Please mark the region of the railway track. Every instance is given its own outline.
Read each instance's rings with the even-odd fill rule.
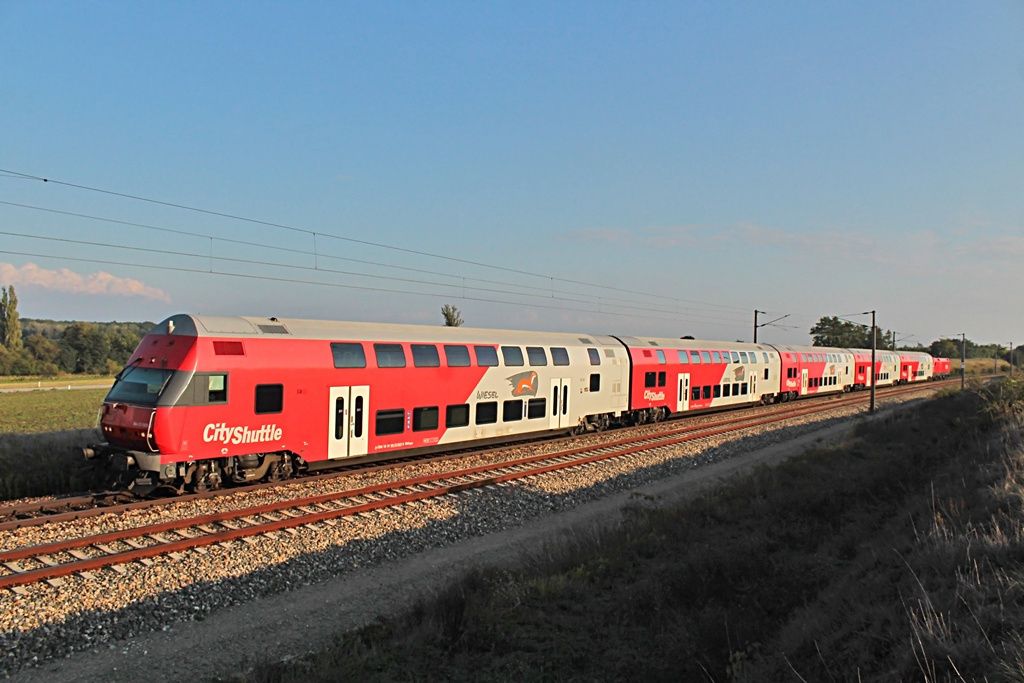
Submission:
[[[450,452],[444,454],[392,459],[383,464],[368,462],[350,465],[330,472],[281,481],[259,483],[162,499],[136,499],[130,493],[116,491],[100,492],[4,506],[0,504],[0,531],[4,531],[143,509],[173,503],[196,501],[298,483],[316,482],[384,469],[392,469],[413,463],[433,462],[461,458],[467,455],[483,455],[504,450],[508,445],[499,445],[492,448]],[[824,403],[837,407],[848,405],[845,401],[867,401],[866,391],[847,394],[833,394],[804,400],[798,405],[807,406]],[[953,384],[957,380],[947,380],[926,385],[907,385],[881,390],[882,395],[899,395],[892,392],[919,390],[924,387],[938,388],[948,383]],[[728,409],[722,412],[712,411],[670,420],[667,424],[693,417],[707,417],[719,414],[729,414],[734,411]],[[544,443],[555,444],[575,441],[578,437],[566,437],[559,439],[544,439]],[[794,410],[791,404],[778,404],[766,408],[771,411]]]
[[[160,555],[180,559],[185,551],[204,552],[207,545],[252,541],[259,535],[296,534],[299,526],[336,525],[339,519],[371,513],[376,510],[424,501],[615,458],[626,458],[641,452],[673,447],[682,443],[863,403],[868,397],[860,394],[846,394],[811,403],[784,404],[784,408],[768,413],[732,415],[705,424],[671,425],[659,432],[632,436],[536,455],[395,480],[352,489],[278,501],[42,544],[0,551],[0,587],[24,592],[27,585],[44,581],[58,584],[74,574],[88,580],[99,570],[124,572],[124,565],[135,561],[150,564]],[[98,510],[98,514],[182,501],[177,498],[166,501],[139,501]],[[887,396],[941,387],[942,382],[925,386],[913,385],[888,390]],[[335,472],[322,478],[343,476]]]

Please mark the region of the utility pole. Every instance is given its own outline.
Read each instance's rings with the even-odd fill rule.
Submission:
[[[876,311],[872,309],[871,314],[872,318],[871,329],[871,372],[872,376],[870,396],[870,406],[869,411],[871,414],[875,413],[876,405],[876,386],[878,373],[876,371]]]
[[[965,337],[965,333],[962,333],[961,358],[961,389],[963,390],[965,387],[965,364],[966,354]]]
[[[1014,350],[1013,343],[1011,340],[1010,345],[1010,351],[1009,355],[1010,363],[1010,375],[1012,379],[1014,372]]]
[[[756,309],[754,311],[753,340],[753,343],[756,344],[757,342],[758,318],[758,314],[763,312]]]

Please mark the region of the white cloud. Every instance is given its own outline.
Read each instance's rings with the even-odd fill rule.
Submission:
[[[49,270],[41,268],[32,262],[19,268],[9,263],[0,263],[0,282],[9,285],[34,287],[61,292],[105,296],[138,297],[170,303],[171,299],[163,290],[149,286],[135,279],[117,277],[109,273],[101,271],[85,275],[80,274],[65,268],[58,270]]]

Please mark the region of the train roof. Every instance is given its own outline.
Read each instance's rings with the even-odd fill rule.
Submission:
[[[707,340],[626,336],[616,335],[617,339],[631,348],[657,348],[680,349],[746,351],[759,351],[774,353],[775,349],[771,346],[766,344],[757,344],[742,342],[730,342],[718,340]]]
[[[281,338],[316,340],[487,344],[582,346],[621,346],[613,336],[581,333],[545,332],[459,327],[336,321],[266,317],[177,314],[163,321],[151,330],[151,334],[171,334],[200,337],[235,338]]]

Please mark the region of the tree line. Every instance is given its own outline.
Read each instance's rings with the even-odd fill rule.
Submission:
[[[17,299],[14,286],[0,288],[0,375],[29,375],[56,376],[62,373],[83,374],[115,374],[125,365],[141,339],[153,327],[153,323],[111,322],[107,323],[22,319],[17,311]]]
[[[810,330],[813,345],[846,348],[870,348],[871,344],[870,326],[847,321],[836,317],[822,317]],[[939,338],[926,347],[922,344],[895,346],[896,350],[926,352],[935,357],[944,357],[954,359],[961,358],[962,339],[956,338]],[[978,344],[966,338],[963,342],[967,358],[981,358],[1010,360],[1010,351],[1008,347],[995,344]],[[895,332],[876,328],[876,349],[894,349]],[[1013,352],[1013,362],[1019,366],[1024,362],[1024,345],[1018,345]]]

